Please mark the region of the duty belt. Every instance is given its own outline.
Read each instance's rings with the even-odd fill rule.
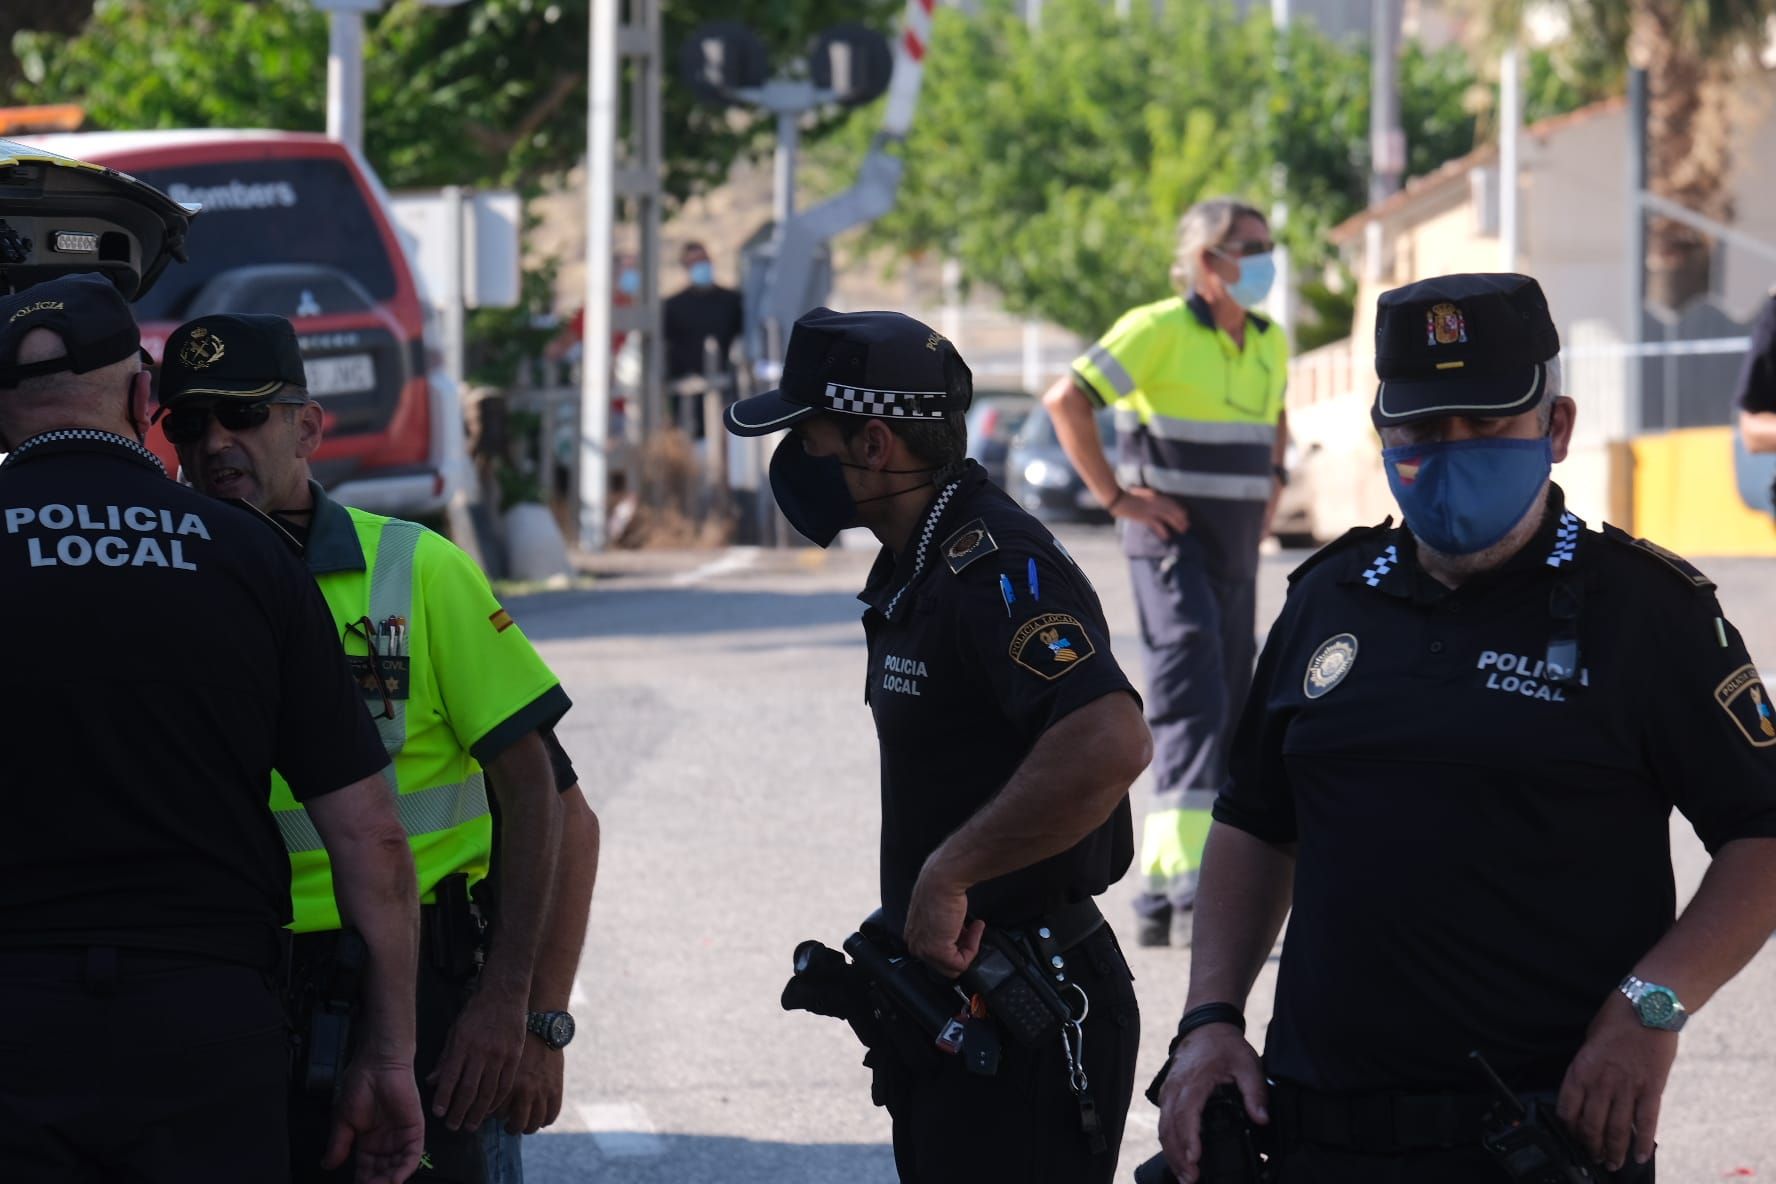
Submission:
[[[1062,955],[1088,938],[1104,925],[1104,916],[1090,897],[1047,912],[1032,922],[1015,927],[1027,935],[1043,963],[1056,971],[1062,968],[1057,961]]]
[[[1338,1150],[1376,1154],[1445,1148],[1478,1146],[1488,1112],[1497,1104],[1489,1095],[1387,1093],[1348,1095],[1316,1092],[1282,1080],[1270,1084],[1270,1108],[1278,1147],[1284,1149],[1303,1143]]]

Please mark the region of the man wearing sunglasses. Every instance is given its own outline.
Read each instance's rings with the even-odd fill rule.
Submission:
[[[212,1180],[285,1181],[287,1034],[276,986],[290,914],[288,863],[265,797],[274,764],[306,808],[314,843],[335,861],[337,908],[363,933],[369,953],[360,1054],[341,1074],[330,1161],[355,1152],[359,1181],[398,1184],[420,1161],[422,1122],[413,1076],[416,912],[412,865],[380,771],[386,757],[357,704],[326,608],[291,555],[248,515],[177,486],[143,443],[151,401],[135,323],[113,281],[94,273],[47,280],[0,302],[0,507],[0,597],[8,620],[7,677],[0,681],[0,744],[6,752],[7,842],[0,849],[0,1163],[8,1180],[122,1179],[167,1184]]]
[[[1197,204],[1182,217],[1170,279],[1180,295],[1128,311],[1044,396],[1063,447],[1089,489],[1120,523],[1140,621],[1147,676],[1146,708],[1155,744],[1155,806],[1144,823],[1141,857],[1146,889],[1136,901],[1139,945],[1168,945],[1174,921],[1188,921],[1212,802],[1226,780],[1225,743],[1249,687],[1255,655],[1255,593],[1259,543],[1267,532],[1282,482],[1287,433],[1283,400],[1289,346],[1282,331],[1252,310],[1266,298],[1274,280],[1273,243],[1264,215],[1245,203],[1217,198]],[[1107,459],[1093,412],[1106,405],[1115,408],[1117,461]]]
[[[298,545],[335,618],[335,635],[358,677],[365,704],[391,759],[399,813],[413,850],[422,902],[418,1068],[427,1098],[427,1164],[414,1179],[471,1183],[518,1178],[516,1138],[553,1120],[562,1101],[563,1048],[574,1032],[566,1009],[582,945],[597,855],[598,825],[549,729],[570,706],[559,682],[495,598],[483,574],[462,550],[416,524],[337,505],[312,478],[308,461],[322,442],[323,410],[308,394],[298,342],[289,321],[271,315],[216,315],[183,324],[168,340],[160,386],[163,426],[192,485],[215,496],[240,499],[260,509]],[[293,868],[296,983],[318,979],[340,945],[339,918],[330,905],[329,866],[298,803],[277,783],[272,797]],[[293,1167],[298,1181],[316,1179],[315,1105],[311,1100],[293,1112]],[[497,907],[488,945],[482,920]],[[498,864],[497,906],[487,875]]]

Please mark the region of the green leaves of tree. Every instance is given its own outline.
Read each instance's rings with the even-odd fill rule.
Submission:
[[[479,0],[443,10],[415,0],[396,0],[366,22],[366,152],[390,187],[521,184],[564,171],[583,159],[585,142],[588,0]],[[318,131],[323,129],[328,21],[305,0],[100,0],[80,34],[21,33],[15,47],[28,80],[17,88],[21,102],[84,102],[92,125],[101,128],[263,127]],[[706,1],[662,0],[665,185],[674,198],[724,177],[736,155],[768,146],[772,121],[695,104],[675,74],[676,49],[690,29],[712,14]],[[892,0],[727,0],[720,15],[752,24],[782,62],[804,51],[818,30],[839,22],[864,20],[886,30],[900,7]],[[831,117],[808,131],[816,137],[839,122]]]

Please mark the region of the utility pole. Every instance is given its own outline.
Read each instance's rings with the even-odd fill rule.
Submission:
[[[329,41],[326,104],[326,134],[360,156],[363,150],[364,118],[364,14],[379,11],[384,0],[314,0],[316,7],[328,13]]]
[[[626,414],[639,417],[642,437],[664,422],[663,355],[658,284],[662,157],[661,74],[661,17],[657,0],[591,0],[588,34],[588,94],[586,282],[582,341],[579,473],[579,542],[585,550],[605,547],[609,478],[607,450],[611,407],[611,342],[616,331],[641,332],[643,364],[638,406],[629,406]],[[639,229],[640,289],[629,308],[613,309],[612,258],[618,201],[625,201]],[[621,120],[619,81],[627,67],[633,83],[627,120]]]
[[[1519,225],[1519,153],[1522,118],[1521,48],[1514,42],[1502,57],[1500,75],[1499,136],[1499,210],[1500,267],[1505,273],[1518,271]]]
[[[1402,17],[1402,0],[1373,0],[1371,128],[1371,155],[1370,202],[1375,205],[1399,189],[1405,169],[1405,140],[1400,121],[1400,103],[1398,83],[1398,50]]]

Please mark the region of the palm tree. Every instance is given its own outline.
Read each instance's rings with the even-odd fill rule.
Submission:
[[[1760,54],[1770,42],[1776,0],[1467,0],[1484,43],[1495,47],[1518,37],[1528,9],[1550,7],[1564,11],[1574,42],[1592,49],[1608,45],[1619,59],[1648,73],[1648,176],[1652,192],[1720,222],[1733,220],[1733,201],[1726,187],[1733,161],[1731,141],[1736,104],[1735,85],[1759,66]],[[1669,219],[1654,217],[1649,224],[1648,298],[1674,310],[1708,290],[1711,243],[1700,231]]]

